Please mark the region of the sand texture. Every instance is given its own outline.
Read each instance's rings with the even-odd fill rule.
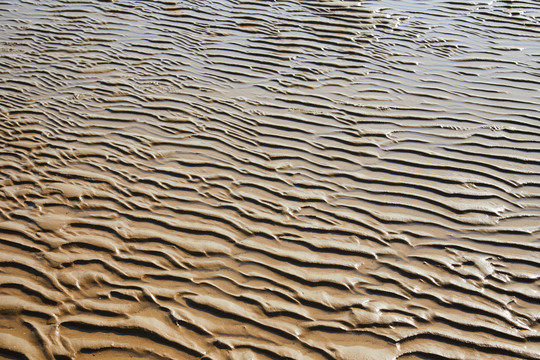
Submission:
[[[540,359],[540,1],[389,0],[351,1],[287,0],[215,0],[149,1],[0,0],[0,358],[33,360],[148,359],[257,360],[262,359],[411,360],[483,360]]]

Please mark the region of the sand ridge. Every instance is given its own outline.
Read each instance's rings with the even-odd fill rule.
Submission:
[[[22,359],[152,358],[156,359],[539,359],[540,167],[538,48],[540,8],[536,1],[320,1],[316,0],[106,1],[0,1],[0,311],[0,357]]]

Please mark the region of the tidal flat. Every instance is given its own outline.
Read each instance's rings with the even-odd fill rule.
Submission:
[[[269,359],[348,360],[489,360],[540,359],[540,1],[387,0],[349,1],[293,0],[220,0],[196,1],[0,0],[0,358],[33,360],[150,359],[255,360]]]

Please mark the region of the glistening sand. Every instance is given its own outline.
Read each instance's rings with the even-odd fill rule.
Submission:
[[[0,358],[43,359],[382,359],[540,359],[540,1],[511,1],[375,0],[367,1],[265,0],[115,1],[3,0],[0,9]]]

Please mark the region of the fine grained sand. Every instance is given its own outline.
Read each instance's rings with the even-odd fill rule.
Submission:
[[[0,0],[0,357],[20,359],[356,359],[540,359],[540,114],[540,3],[536,1],[317,1],[313,0],[129,1]]]

